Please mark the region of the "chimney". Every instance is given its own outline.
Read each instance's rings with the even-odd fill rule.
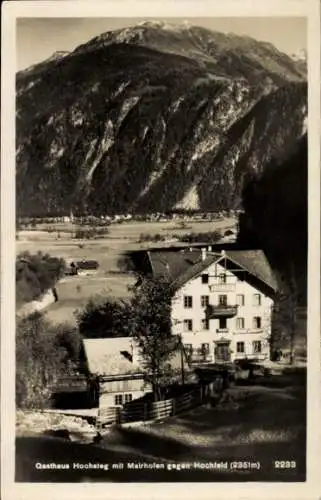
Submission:
[[[204,261],[206,259],[206,255],[207,253],[206,248],[201,248],[202,261]]]

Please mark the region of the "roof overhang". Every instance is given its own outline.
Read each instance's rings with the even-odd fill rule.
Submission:
[[[127,380],[140,379],[144,378],[144,374],[142,372],[138,372],[136,373],[125,374],[113,375],[98,375],[98,377],[99,381],[104,382],[120,381]]]

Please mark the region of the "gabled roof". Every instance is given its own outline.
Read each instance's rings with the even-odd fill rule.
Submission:
[[[242,267],[244,269],[275,291],[277,290],[277,282],[267,259],[263,251],[261,250],[250,250],[232,251],[230,250],[226,252],[226,257]]]
[[[199,275],[220,258],[221,254],[214,253],[209,255],[203,261],[199,251],[198,253],[198,261],[193,265],[186,269],[186,271],[177,278],[173,283],[173,287],[176,289],[180,288],[189,281]]]
[[[185,272],[198,262],[200,261],[200,252],[198,249],[194,250],[170,251],[152,251],[147,253],[150,261],[154,277],[164,277],[169,278],[172,283]]]
[[[228,250],[223,253],[213,252],[207,252],[206,258],[202,261],[201,249],[189,251],[158,251],[148,252],[153,272],[155,277],[165,276],[171,280],[174,289],[179,289],[192,279],[198,276],[208,268],[212,264],[224,259],[242,269],[256,280],[275,292],[277,289],[277,283],[270,266],[262,250]]]
[[[129,337],[119,337],[121,338],[85,339],[83,341],[84,349],[90,374],[102,376],[107,375],[121,375],[136,374],[141,372],[140,367],[130,361],[129,356],[125,353],[132,354],[132,339]]]
[[[136,350],[136,362],[134,363],[130,360],[133,353],[133,339],[130,337],[119,337],[121,338],[89,339],[83,339],[85,355],[89,371],[92,375],[105,376],[112,376],[135,375],[142,374],[143,371],[139,363],[140,357]],[[182,346],[180,342],[169,361],[174,374],[181,373],[182,359],[185,368],[189,368],[188,360],[185,351],[181,352]]]
[[[73,265],[80,269],[88,269],[86,270],[92,269],[96,269],[99,267],[99,263],[97,261],[93,260],[82,260],[80,261],[74,262],[70,265]]]

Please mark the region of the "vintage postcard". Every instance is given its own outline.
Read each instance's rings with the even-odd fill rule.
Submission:
[[[207,2],[62,1],[50,2],[3,2],[1,254],[2,370],[2,486],[4,499],[47,498],[221,498],[318,499],[321,494],[318,458],[320,439],[320,8],[318,0],[271,2],[226,1],[221,5]]]

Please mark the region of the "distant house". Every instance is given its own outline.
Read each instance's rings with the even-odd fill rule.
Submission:
[[[67,274],[80,275],[90,275],[95,274],[97,273],[99,268],[99,264],[97,261],[93,260],[80,260],[82,261],[71,262],[70,266],[69,266]]]

